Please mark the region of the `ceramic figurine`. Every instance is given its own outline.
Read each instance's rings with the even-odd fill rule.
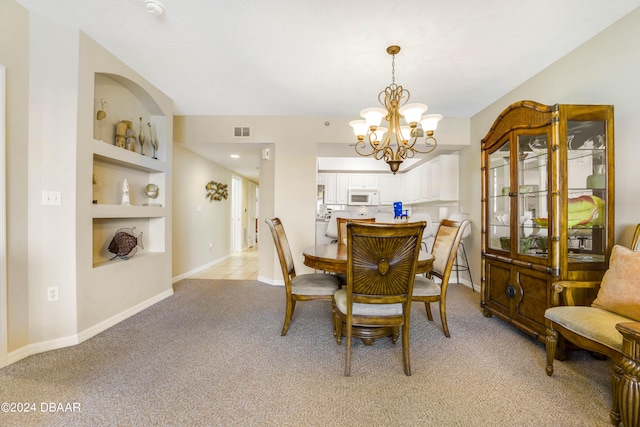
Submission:
[[[146,139],[143,128],[142,116],[138,119],[140,120],[139,131],[138,140],[141,150],[141,154],[144,155],[144,144]]]
[[[130,202],[129,187],[128,180],[125,178],[122,185],[122,196],[121,205],[123,205],[130,206]]]
[[[106,101],[103,99],[101,99],[101,109],[97,111],[96,118],[99,122],[99,139],[102,140],[102,122],[106,117],[106,109],[105,111]]]
[[[153,149],[153,158],[157,160],[157,156],[158,142],[157,138],[154,138],[151,125],[150,123],[147,123],[148,129],[149,127],[150,144]]]
[[[135,133],[133,129],[127,129],[126,134],[126,148],[130,151],[136,152],[134,151],[136,151],[135,147],[136,139]]]

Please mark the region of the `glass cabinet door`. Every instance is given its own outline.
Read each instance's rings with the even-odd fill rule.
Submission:
[[[566,220],[568,245],[568,257],[570,262],[600,262],[604,261],[606,249],[607,178],[606,121],[567,121],[567,189],[568,193],[567,216]]]
[[[510,195],[511,191],[510,186],[510,141],[506,140],[498,149],[489,154],[488,175],[487,183],[488,199],[487,198],[488,206],[488,247],[492,249],[510,251]]]
[[[545,130],[540,130],[536,133],[518,134],[518,161],[517,178],[518,182],[517,199],[517,219],[518,223],[517,232],[518,243],[517,248],[518,253],[533,256],[545,258],[548,256],[548,241],[549,233],[547,224],[549,216],[548,168],[549,152],[548,142],[550,137]]]

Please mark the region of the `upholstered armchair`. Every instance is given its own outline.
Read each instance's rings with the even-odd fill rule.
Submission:
[[[622,421],[625,426],[637,427],[640,422],[640,252],[617,245],[612,250],[609,266],[601,282],[589,281],[562,281],[554,283],[552,289],[552,307],[546,310],[547,330],[545,344],[547,355],[546,374],[553,375],[553,359],[564,360],[566,341],[586,350],[609,357],[613,364],[612,383],[612,408],[610,414],[612,424],[617,425]],[[631,247],[639,249],[640,226],[638,224]]]

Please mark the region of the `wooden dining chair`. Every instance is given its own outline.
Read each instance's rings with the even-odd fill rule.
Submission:
[[[286,305],[285,318],[281,334],[284,337],[287,333],[297,301],[322,300],[332,300],[333,295],[340,287],[339,279],[335,275],[319,273],[315,273],[296,275],[293,258],[283,225],[279,218],[265,219],[271,231],[280,262],[281,267],[284,280],[286,297]]]
[[[427,316],[431,322],[433,318],[430,305],[433,302],[438,302],[440,315],[444,333],[446,337],[450,337],[446,316],[446,297],[449,281],[453,267],[456,261],[457,252],[464,230],[468,225],[468,220],[460,221],[442,220],[436,234],[431,253],[435,259],[432,270],[426,276],[417,276],[415,282],[411,301],[424,302]],[[436,276],[440,281],[433,280]]]
[[[404,373],[411,376],[409,343],[411,298],[420,248],[422,233],[427,223],[387,224],[348,222],[347,227],[347,286],[334,294],[333,302],[334,334],[338,337],[342,336],[344,324],[346,340],[346,359],[344,375],[349,377],[351,366],[351,346],[353,327],[382,327],[401,328]]]
[[[371,223],[375,222],[375,218],[337,218],[338,232],[338,244],[346,244],[347,228],[346,226],[347,222],[352,222]]]

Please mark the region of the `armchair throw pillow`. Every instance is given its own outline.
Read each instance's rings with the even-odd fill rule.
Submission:
[[[595,300],[593,301],[592,306],[607,310],[640,322],[640,252],[633,251],[623,246],[615,245],[612,250],[610,261],[609,268],[604,274],[599,291]]]

